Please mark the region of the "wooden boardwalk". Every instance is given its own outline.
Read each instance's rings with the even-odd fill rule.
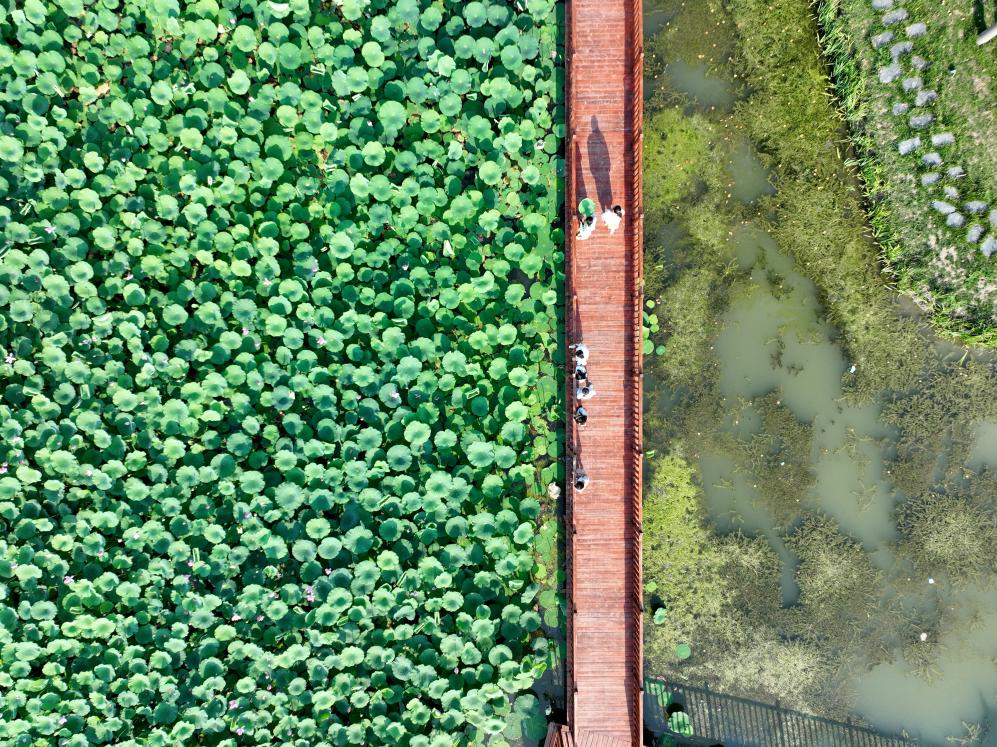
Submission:
[[[567,502],[569,607],[567,680],[569,729],[576,747],[623,747],[641,744],[643,678],[641,548],[641,434],[642,208],[641,189],[642,25],[640,0],[568,0],[567,29],[568,128],[566,205],[567,243],[567,334],[569,343],[583,341],[590,349],[589,374],[597,395],[584,403],[590,419],[583,429],[570,419],[576,405],[570,367],[568,386],[569,459],[581,466],[591,481],[584,491],[574,491],[569,481]],[[586,196],[595,201],[598,213],[618,203],[626,210],[622,227],[612,236],[601,220],[592,238],[576,241],[578,202]]]

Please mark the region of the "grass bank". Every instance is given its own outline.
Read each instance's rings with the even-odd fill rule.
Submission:
[[[951,3],[916,0],[902,4],[908,16],[887,26],[883,24],[897,9],[876,10],[868,0],[821,0],[817,5],[820,20],[822,49],[832,69],[836,92],[847,120],[864,182],[870,219],[885,262],[901,290],[911,296],[929,315],[936,328],[965,341],[993,345],[997,342],[997,256],[992,257],[997,219],[997,146],[993,139],[997,94],[997,62],[992,45],[976,46],[976,34],[997,19],[997,8],[985,8],[982,2]]]

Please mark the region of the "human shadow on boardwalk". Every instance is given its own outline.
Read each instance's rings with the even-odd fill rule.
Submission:
[[[591,129],[587,144],[589,169],[594,178],[600,209],[607,209],[613,205],[612,183],[610,175],[611,169],[611,159],[608,145],[603,133],[599,127],[598,117],[594,115],[590,119]]]

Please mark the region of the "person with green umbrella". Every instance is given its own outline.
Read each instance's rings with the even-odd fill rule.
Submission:
[[[594,201],[589,198],[585,198],[580,201],[578,208],[579,220],[580,225],[576,238],[578,240],[585,240],[591,237],[595,230],[596,224],[596,206]]]

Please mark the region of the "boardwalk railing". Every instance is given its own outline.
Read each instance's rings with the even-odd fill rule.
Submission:
[[[648,727],[659,734],[665,730],[668,718],[667,704],[674,702],[682,704],[697,735],[708,737],[707,742],[723,743],[727,747],[913,747],[930,747],[921,742],[901,735],[888,735],[855,723],[836,721],[788,709],[778,704],[770,704],[713,692],[707,689],[649,678],[645,684]]]
[[[634,688],[636,702],[633,709],[637,722],[633,727],[636,744],[640,744],[643,732],[643,626],[642,527],[643,440],[642,435],[643,389],[643,231],[644,227],[642,163],[643,141],[643,0],[628,0],[628,50],[631,81],[627,87],[630,92],[629,112],[630,140],[630,184],[628,225],[630,246],[632,314],[633,376],[634,381],[631,411],[632,444],[630,448],[632,463],[631,527],[633,554],[631,579],[633,602],[633,647],[631,676],[637,684]]]
[[[575,590],[573,564],[577,530],[573,513],[573,501],[571,497],[573,474],[573,466],[576,456],[572,415],[576,406],[573,365],[566,367],[566,390],[565,401],[567,406],[565,435],[566,469],[565,529],[567,537],[565,543],[567,609],[566,620],[566,662],[565,671],[567,720],[569,725],[574,724],[577,695],[577,689],[571,664],[576,648],[576,634],[574,622],[575,600]],[[572,321],[576,313],[575,307],[572,257],[569,248],[574,235],[575,197],[577,193],[576,162],[574,155],[577,137],[575,131],[570,131],[565,144],[565,190],[563,221],[566,247],[565,256],[565,337],[564,347],[567,360],[571,362],[568,346],[571,342]],[[565,3],[564,26],[564,47],[566,122],[570,124],[573,105],[573,85],[569,74],[573,52],[573,38],[572,9],[570,1]]]

